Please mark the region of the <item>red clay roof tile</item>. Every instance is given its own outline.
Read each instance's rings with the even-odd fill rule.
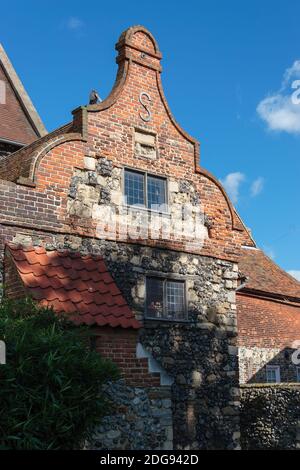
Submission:
[[[137,321],[107,269],[104,260],[99,256],[82,256],[78,253],[73,253],[66,251],[47,251],[42,247],[28,247],[24,248],[8,243],[7,248],[24,285],[34,299],[44,306],[52,307],[57,313],[67,313],[76,324],[81,324],[130,328],[140,328],[141,324]]]
[[[300,299],[300,282],[295,279],[273,262],[264,252],[259,249],[253,249],[243,248],[241,258],[239,262],[239,269],[242,275],[247,276],[247,281],[245,287],[248,289],[275,294]]]

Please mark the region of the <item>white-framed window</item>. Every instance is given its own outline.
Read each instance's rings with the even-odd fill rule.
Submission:
[[[186,286],[184,281],[175,280],[156,277],[146,277],[146,318],[156,319],[181,321],[187,319],[186,290]]]
[[[300,382],[300,366],[297,366],[296,369],[296,376],[297,382]]]
[[[280,374],[280,366],[274,365],[267,365],[266,368],[266,379],[267,383],[278,383],[281,381]]]
[[[166,178],[156,176],[143,172],[128,169],[124,169],[124,194],[127,204],[156,210],[161,210],[165,213],[167,210],[167,182]]]

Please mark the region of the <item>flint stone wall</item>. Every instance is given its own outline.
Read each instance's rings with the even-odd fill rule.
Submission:
[[[257,449],[300,449],[300,384],[254,384],[241,386],[241,442],[242,448],[246,450]]]
[[[178,181],[174,178],[169,178],[167,186],[168,198],[168,207],[169,213],[160,214],[136,207],[128,206],[124,196],[123,183],[123,168],[114,167],[111,161],[104,157],[94,158],[85,156],[85,169],[75,169],[71,182],[68,195],[67,210],[69,216],[81,219],[81,223],[92,222],[97,225],[97,234],[105,233],[107,238],[108,232],[116,233],[116,239],[123,241],[127,237],[128,233],[131,238],[157,239],[161,230],[168,234],[167,238],[178,240],[186,236],[191,243],[199,248],[209,236],[209,231],[213,225],[212,221],[201,212],[201,201],[193,183],[184,179]],[[182,208],[185,204],[190,218],[182,225],[178,221],[182,214]],[[166,211],[166,207],[162,207],[162,212]],[[114,220],[111,213],[116,213]]]
[[[145,290],[145,275],[159,273],[185,280],[187,284],[188,302],[188,321],[182,323],[146,320],[140,334],[140,342],[173,380],[172,390],[173,440],[175,449],[207,449],[239,448],[239,401],[238,368],[236,338],[237,334],[235,292],[237,282],[238,268],[235,263],[192,254],[137,245],[71,236],[44,234],[42,240],[36,236],[31,239],[28,233],[25,243],[38,245],[42,244],[48,249],[70,249],[84,254],[91,253],[102,255],[117,284],[138,318],[144,322]],[[20,235],[16,235],[16,240],[21,241]]]
[[[103,418],[101,425],[96,430],[86,448],[96,450],[112,449],[117,450],[150,450],[173,450],[172,403],[170,397],[170,390],[168,387],[160,388],[152,388],[128,387],[122,380],[108,385],[105,391],[106,399],[108,399],[113,413]]]
[[[266,383],[266,366],[280,366],[280,382],[287,383],[293,383],[297,382],[297,365],[293,363],[292,356],[295,352],[297,355],[297,350],[287,347],[282,349],[278,348],[239,347],[239,363],[240,383],[244,384],[247,383]]]

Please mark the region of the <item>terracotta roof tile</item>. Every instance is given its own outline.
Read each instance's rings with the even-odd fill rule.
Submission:
[[[7,248],[24,285],[32,296],[36,300],[43,306],[49,306],[59,313],[67,313],[75,323],[81,324],[131,328],[141,328],[140,324],[135,317],[107,269],[104,260],[99,256],[82,256],[78,253],[73,253],[66,251],[47,251],[41,247],[30,247],[24,248],[8,243]]]
[[[248,289],[252,289],[258,291],[282,295],[283,296],[300,299],[300,283],[277,265],[262,251],[258,249],[249,249],[243,248],[241,258],[239,262],[239,269],[242,275],[245,275],[248,279],[245,287]]]

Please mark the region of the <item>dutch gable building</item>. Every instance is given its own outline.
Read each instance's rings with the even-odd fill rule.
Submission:
[[[112,394],[120,408],[119,413],[105,421],[97,436],[98,448],[138,448],[193,449],[240,448],[239,404],[240,400],[239,381],[260,380],[273,353],[278,354],[286,342],[296,338],[300,299],[299,284],[265,257],[256,245],[218,180],[202,166],[198,142],[184,131],[174,119],[164,95],[161,79],[161,53],[154,37],[142,25],[125,30],[116,45],[118,72],[112,92],[104,102],[81,106],[73,110],[71,122],[47,135],[29,112],[22,117],[26,131],[22,139],[13,123],[6,132],[0,125],[0,137],[27,145],[0,160],[0,247],[3,269],[4,294],[12,299],[29,294],[42,305],[52,306],[56,312],[68,314],[77,324],[88,324],[95,334],[95,346],[102,355],[113,359],[120,367],[124,382],[113,385]],[[281,331],[287,323],[291,326],[284,340]],[[270,321],[273,327],[270,340]]]

